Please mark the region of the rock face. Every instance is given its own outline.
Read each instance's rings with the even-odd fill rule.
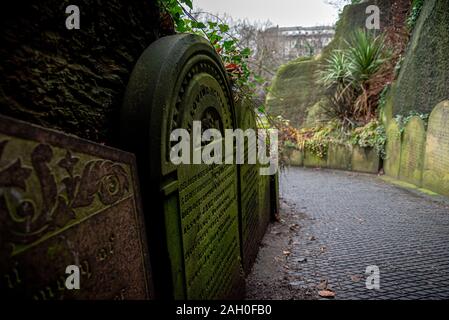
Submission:
[[[126,2],[121,1],[89,0],[63,1],[52,0],[17,1],[9,8],[3,7],[1,13],[0,46],[0,112],[5,115],[48,127],[58,129],[94,141],[112,145],[116,144],[116,124],[123,97],[131,70],[144,49],[161,36],[160,25],[160,16],[155,0],[130,0]],[[68,16],[65,12],[68,5],[77,5],[80,10],[80,30],[68,30],[65,25],[65,21]]]
[[[307,109],[318,102],[321,92],[316,84],[320,61],[316,60],[303,60],[299,59],[280,67],[280,68],[275,78],[270,92],[267,97],[267,110],[271,113],[277,115],[281,115],[285,118],[290,120],[292,125],[299,126],[303,124],[307,119]]]
[[[345,7],[339,20],[336,29],[335,37],[331,43],[324,49],[322,55],[313,60],[305,61],[301,61],[301,58],[291,62],[281,67],[273,83],[272,89],[270,93],[267,97],[267,110],[276,115],[281,115],[285,118],[290,120],[292,125],[299,127],[304,125],[308,125],[307,120],[309,114],[309,110],[323,98],[324,94],[323,86],[317,83],[317,72],[334,49],[343,48],[348,37],[352,35],[353,31],[359,28],[364,28],[367,16],[366,9],[369,5],[378,5],[381,11],[381,30],[388,28],[394,23],[391,12],[394,4],[403,2],[406,0],[370,0],[359,4],[349,5]],[[316,109],[311,112],[316,113]]]
[[[393,114],[401,114],[405,115],[413,110],[425,113],[430,113],[436,104],[449,97],[449,57],[448,53],[449,49],[449,2],[446,0],[429,0],[424,2],[424,5],[417,23],[396,84],[396,89],[393,94]]]

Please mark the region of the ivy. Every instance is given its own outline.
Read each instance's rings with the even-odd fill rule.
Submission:
[[[362,148],[374,148],[382,159],[386,159],[386,152],[385,148],[387,137],[385,128],[383,124],[376,120],[374,120],[364,126],[354,129],[351,134],[350,141],[352,145],[358,146]]]
[[[412,3],[412,8],[410,13],[407,19],[407,26],[410,31],[413,31],[414,28],[421,12],[424,4],[424,0],[413,0]]]
[[[411,111],[406,115],[396,115],[395,120],[397,123],[399,127],[400,134],[402,135],[407,125],[413,117],[419,117],[423,122],[426,129],[427,127],[430,114],[426,113],[420,113],[416,111]]]
[[[188,10],[193,10],[193,5],[192,0],[159,0],[160,6],[167,13],[171,15],[175,24],[175,28],[178,33],[190,33],[200,35],[208,39],[222,59],[227,72],[233,84],[233,88],[236,93],[248,98],[252,98],[254,94],[252,89],[254,89],[256,84],[252,81],[263,83],[263,79],[252,74],[248,65],[248,60],[252,53],[249,48],[240,48],[239,41],[230,32],[230,26],[222,22],[212,21],[201,22],[196,20]]]

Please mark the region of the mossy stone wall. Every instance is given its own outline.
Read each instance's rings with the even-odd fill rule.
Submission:
[[[43,126],[64,131],[97,142],[117,146],[119,114],[125,90],[131,71],[139,57],[146,48],[163,34],[160,21],[160,14],[155,0],[131,0],[127,1],[111,0],[31,0],[29,1],[13,1],[2,7],[0,15],[0,74],[0,113],[12,117]],[[67,5],[77,5],[80,10],[80,30],[66,30],[65,21],[68,16],[65,12]]]
[[[441,101],[449,98],[449,1],[445,0],[426,0],[416,25],[402,65],[400,73],[396,83],[396,89],[393,94],[393,111],[395,115],[398,114],[407,115],[411,111],[417,111],[421,113],[430,113],[435,105]]]

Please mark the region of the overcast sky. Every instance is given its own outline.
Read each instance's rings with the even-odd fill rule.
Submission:
[[[305,26],[328,25],[335,23],[338,16],[338,9],[337,9],[321,0],[193,0],[195,9],[200,8],[210,13],[217,13],[222,14],[226,13],[235,19],[247,19],[253,22],[257,21],[262,22],[269,20],[275,25],[284,26]]]

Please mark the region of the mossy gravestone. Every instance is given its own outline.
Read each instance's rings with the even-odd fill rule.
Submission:
[[[237,165],[173,164],[170,159],[170,149],[179,142],[170,141],[171,132],[179,128],[186,129],[192,134],[193,121],[200,121],[203,129],[218,129],[224,137],[224,129],[237,129],[235,109],[232,95],[226,72],[219,57],[212,46],[202,37],[184,34],[166,37],[155,42],[143,53],[133,71],[124,100],[121,129],[124,146],[136,154],[143,193],[146,216],[147,226],[151,231],[150,248],[157,254],[153,260],[156,289],[177,299],[212,299],[239,298],[243,297],[244,281],[240,253],[238,188],[239,180]],[[255,184],[256,179],[252,169],[246,171]],[[248,202],[248,206],[256,205]]]
[[[423,183],[423,187],[444,195],[449,196],[449,112],[449,101],[444,101],[439,103],[432,112],[429,120],[424,164]]]
[[[4,298],[13,298],[43,300],[82,299],[147,299],[153,296],[146,244],[134,156],[130,154],[8,118],[0,117],[0,295]],[[79,273],[79,289],[74,288],[75,280],[67,282],[69,275],[66,270],[68,266],[77,266]],[[76,276],[77,271],[70,271],[70,275]]]
[[[241,230],[242,238],[241,244],[243,251],[242,259],[245,270],[248,273],[257,255],[260,242],[265,232],[267,224],[269,220],[269,214],[264,216],[264,204],[266,197],[270,197],[269,190],[266,192],[265,184],[266,176],[260,176],[258,164],[249,164],[248,152],[255,154],[256,150],[256,142],[254,139],[254,144],[250,144],[250,139],[245,138],[245,159],[244,164],[239,166],[240,171],[239,176],[240,184],[241,218]],[[236,108],[237,121],[240,129],[244,130],[256,128],[256,115],[250,103],[241,102]]]
[[[380,160],[378,153],[374,148],[363,148],[356,146],[353,148],[352,161],[352,169],[353,171],[369,173],[378,173],[379,170]]]
[[[328,162],[327,164],[328,168],[334,169],[347,170],[351,170],[352,164],[351,166],[352,158],[352,147],[348,145],[344,144],[331,143],[329,146],[328,155]]]
[[[386,154],[386,158],[384,161],[384,169],[385,173],[389,176],[397,179],[399,176],[400,161],[401,153],[401,136],[400,129],[398,123],[393,119],[388,126],[387,131]]]
[[[400,172],[399,176],[400,179],[418,186],[421,186],[422,182],[423,169],[426,138],[426,133],[423,121],[418,117],[412,117],[408,123],[403,134],[402,144]]]

